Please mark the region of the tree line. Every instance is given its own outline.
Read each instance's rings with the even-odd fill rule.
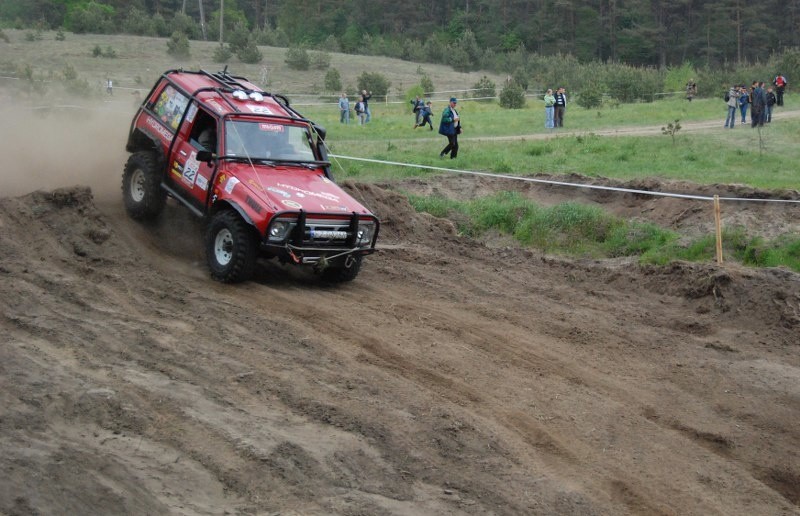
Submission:
[[[244,24],[251,30],[278,30],[290,44],[320,45],[334,37],[341,51],[356,53],[364,46],[375,47],[374,39],[382,40],[379,47],[394,57],[412,57],[415,45],[454,43],[469,30],[479,48],[500,54],[522,48],[538,54],[568,53],[583,62],[593,60],[621,62],[637,66],[670,66],[689,61],[696,65],[720,66],[765,60],[769,55],[800,45],[800,2],[792,0],[761,0],[754,2],[738,0],[408,0],[401,2],[394,0],[179,0],[0,0],[0,19],[6,24],[40,25],[82,32],[121,32],[130,13],[160,18],[167,24],[180,12],[199,25],[201,12],[208,13],[207,26],[212,33],[223,1],[225,27]],[[90,14],[97,26],[86,26],[86,13]],[[203,31],[197,30],[191,35],[196,37]]]

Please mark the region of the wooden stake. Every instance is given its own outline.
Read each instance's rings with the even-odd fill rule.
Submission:
[[[716,239],[716,260],[718,264],[723,264],[722,238],[721,217],[721,213],[719,197],[718,195],[714,195],[714,213],[715,217]]]

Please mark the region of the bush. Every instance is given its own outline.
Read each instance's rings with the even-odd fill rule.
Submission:
[[[301,47],[290,47],[286,53],[285,62],[289,68],[296,70],[308,70],[310,63],[310,58],[307,51]]]
[[[180,12],[176,12],[169,25],[175,30],[186,34],[189,39],[197,39],[200,35],[200,28],[197,22],[192,17]]]
[[[435,87],[432,81],[428,75],[423,75],[420,81],[420,85],[422,88],[424,93],[430,95],[435,91]]]
[[[240,48],[236,53],[238,59],[244,63],[253,64],[261,62],[263,58],[263,55],[258,48],[253,39],[248,39],[248,40],[244,47]]]
[[[55,39],[57,41],[65,41],[66,37],[64,32],[62,32],[64,31],[60,29],[56,32]],[[0,39],[2,39],[2,34],[0,34]]]
[[[80,5],[69,11],[65,20],[67,28],[71,29],[74,33],[95,33],[108,34],[116,31],[113,21],[115,13],[115,9],[113,7],[90,0],[87,4]]]
[[[233,53],[229,46],[221,42],[215,49],[212,55],[212,61],[219,63],[226,63],[230,61],[233,56]]]
[[[517,83],[512,80],[504,87],[500,94],[500,105],[505,108],[514,109],[522,109],[525,105],[524,91]]]
[[[589,109],[598,108],[602,106],[604,87],[598,82],[593,82],[584,85],[580,93],[577,97],[576,103],[580,106]]]
[[[0,27],[0,40],[2,40],[7,43],[10,43],[10,40],[7,34],[6,35]]]
[[[122,31],[129,34],[144,36],[155,36],[155,31],[153,25],[152,20],[147,13],[135,7],[131,7],[126,16],[122,24]]]
[[[496,96],[496,86],[494,82],[485,75],[484,75],[481,80],[473,85],[472,88],[475,90],[473,94],[475,97],[484,98],[488,101],[492,99]]]
[[[387,95],[391,84],[383,75],[377,72],[364,72],[357,78],[358,90],[366,90],[375,95],[383,97]]]
[[[330,68],[326,73],[324,82],[326,91],[331,92],[339,92],[342,88],[341,78],[340,73],[336,68]]]
[[[190,57],[190,46],[188,38],[183,32],[174,31],[167,43],[167,53],[176,58],[185,59]]]
[[[331,61],[331,55],[327,52],[313,52],[310,56],[310,63],[313,68],[321,70],[327,69],[330,65]]]

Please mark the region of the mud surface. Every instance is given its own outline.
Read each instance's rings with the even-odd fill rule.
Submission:
[[[371,515],[466,514],[642,514],[799,514],[800,506],[800,275],[783,270],[752,270],[733,265],[691,264],[647,268],[628,261],[587,261],[550,257],[495,240],[475,241],[456,234],[453,223],[413,212],[399,190],[467,197],[506,188],[503,182],[449,177],[401,184],[345,185],[383,219],[380,252],[368,258],[357,281],[340,287],[323,286],[312,273],[261,262],[254,281],[232,287],[210,281],[204,265],[199,224],[173,203],[160,223],[145,227],[126,218],[118,194],[125,132],[110,115],[63,139],[63,151],[44,146],[14,175],[3,174],[0,224],[0,514],[314,514]],[[603,192],[578,195],[623,215],[646,218],[690,233],[706,231],[714,218],[691,202]],[[777,234],[799,224],[796,211],[750,204],[746,209],[726,211],[726,223],[759,224]],[[530,185],[524,194],[550,202],[577,197],[573,190]],[[710,192],[713,188],[645,180],[628,187]],[[26,144],[26,132],[5,132],[2,156]],[[109,143],[107,152],[85,153],[85,139],[103,136]],[[48,130],[35,124],[25,129],[45,136]]]

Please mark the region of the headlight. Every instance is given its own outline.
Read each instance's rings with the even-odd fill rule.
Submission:
[[[268,237],[270,241],[284,241],[291,229],[292,225],[290,221],[282,220],[278,220],[273,222],[268,232]]]
[[[360,223],[357,232],[357,245],[368,245],[371,243],[374,231],[374,223]]]

